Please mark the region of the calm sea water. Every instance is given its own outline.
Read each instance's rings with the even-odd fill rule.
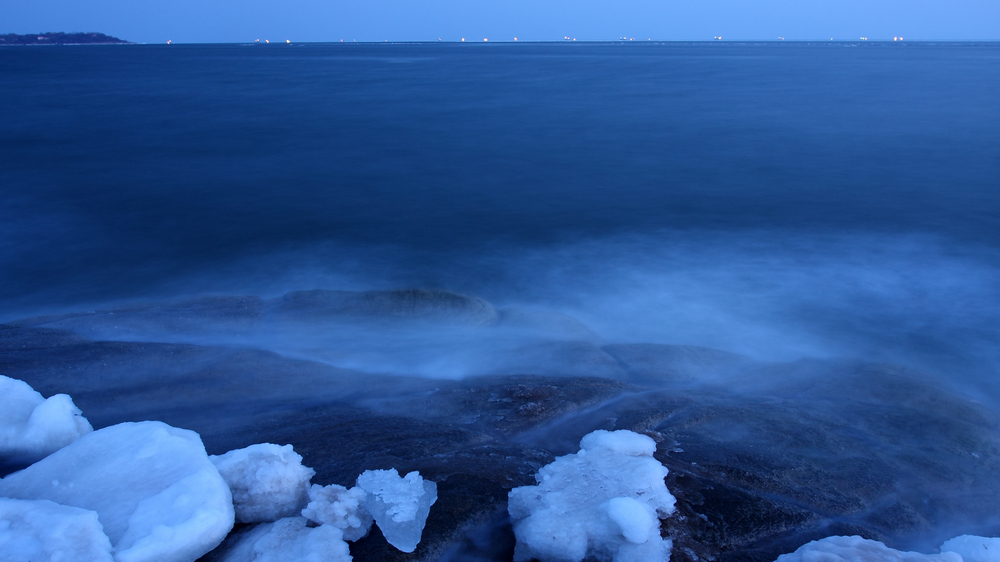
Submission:
[[[1000,315],[1000,44],[717,43],[713,44],[374,44],[103,46],[0,49],[0,306],[2,318],[132,299],[231,291],[275,294],[291,288],[367,288],[435,286],[572,312],[611,340],[693,343],[782,358],[804,355],[858,355],[879,359],[943,357],[995,373]]]

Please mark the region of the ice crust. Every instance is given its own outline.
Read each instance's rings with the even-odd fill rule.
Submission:
[[[401,478],[395,468],[388,470],[367,470],[357,478],[357,486],[367,492],[365,499],[365,506],[389,543],[403,552],[413,552],[420,541],[430,508],[437,501],[437,485],[433,482],[424,480],[418,472],[411,472]]]
[[[28,464],[36,461],[68,445],[81,436],[94,431],[82,414],[67,394],[57,394],[47,399],[33,389],[26,382],[0,375],[0,461]]]
[[[105,533],[113,545],[116,562],[190,562],[210,551],[222,541],[234,525],[234,513],[230,489],[209,460],[198,434],[156,422],[148,421],[115,425],[89,434],[27,468],[0,479],[0,497],[47,500],[96,512]]]
[[[47,500],[24,500],[0,498],[0,562],[112,562],[112,545],[104,533],[96,512],[58,504]]]
[[[209,457],[232,491],[236,519],[241,522],[270,522],[280,518],[298,515],[307,502],[310,480],[316,471],[302,465],[302,457],[295,453],[291,445],[278,446],[267,442]]]
[[[373,523],[373,517],[365,506],[366,491],[359,487],[349,489],[335,484],[323,486],[313,484],[309,491],[309,502],[306,508],[302,510],[302,516],[317,524],[333,525],[343,531],[344,540],[353,541],[366,537]]]
[[[659,520],[674,512],[675,499],[663,483],[668,470],[652,457],[656,447],[652,438],[629,431],[610,431],[599,430],[583,437],[580,452],[560,457],[541,469],[536,476],[539,485],[515,488],[510,492],[508,506],[516,538],[514,560],[569,561],[578,562],[586,558],[612,562],[652,562],[669,560],[672,542],[660,537]]]
[[[941,552],[951,552],[959,554],[962,558],[964,562],[1000,562],[1000,538],[992,538],[969,535],[962,535],[946,541],[940,548]]]

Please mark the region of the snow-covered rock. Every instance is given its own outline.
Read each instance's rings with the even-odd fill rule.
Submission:
[[[994,538],[969,535],[962,535],[949,540],[942,545],[940,549],[942,553],[950,552],[959,554],[962,558],[964,562],[1000,562],[1000,538]]]
[[[963,558],[953,552],[944,552],[940,554],[923,554],[915,552],[904,552],[890,548],[881,542],[865,539],[859,536],[831,536],[820,540],[809,542],[792,553],[779,556],[775,562],[936,562],[963,562]]]
[[[233,526],[234,512],[229,488],[209,459],[198,434],[157,422],[122,423],[90,433],[29,467],[0,480],[0,497],[27,499],[47,499],[61,504],[95,511],[115,550],[117,562],[191,562],[211,550],[223,540]]]
[[[268,443],[263,443],[209,457],[232,491],[236,520],[243,522],[270,522],[280,518],[298,515],[307,502],[310,480],[316,471],[302,465],[302,457],[295,453],[291,445],[280,446]]]
[[[347,543],[343,540],[341,530],[328,524],[313,528],[307,527],[307,520],[302,517],[291,517],[259,525],[242,536],[234,547],[221,558],[221,562],[348,562],[352,560]]]
[[[112,562],[112,546],[99,521],[97,513],[93,511],[62,505],[46,500],[24,500],[0,498],[0,562]]]
[[[418,472],[412,472],[401,478],[395,468],[388,470],[367,470],[357,478],[357,486],[366,491],[365,506],[389,543],[403,552],[413,552],[420,541],[430,508],[437,501],[437,488],[436,483],[424,480]]]
[[[301,511],[302,515],[314,523],[335,526],[343,531],[344,540],[354,541],[364,537],[368,534],[373,522],[373,517],[365,506],[366,491],[359,487],[349,489],[335,484],[323,486],[313,484],[309,491],[309,502],[306,508]]]
[[[587,557],[604,561],[627,562],[668,561],[673,542],[661,538],[659,520],[674,512],[675,499],[663,483],[668,470],[652,457],[657,446],[649,437],[632,432],[599,430],[583,437],[580,452],[561,457],[542,468],[536,476],[539,485],[514,488],[509,495],[509,509],[516,537],[515,560],[520,561],[536,558],[543,561],[580,561]]]
[[[27,464],[34,462],[71,443],[81,436],[91,432],[92,428],[68,395],[58,394],[46,399],[23,381],[0,375],[0,461]]]

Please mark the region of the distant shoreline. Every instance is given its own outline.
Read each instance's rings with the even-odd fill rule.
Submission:
[[[6,34],[0,35],[0,46],[7,45],[58,45],[91,44],[129,44],[129,42],[112,36],[94,32],[71,33],[57,32],[48,32],[50,33],[30,34],[21,35],[15,34]]]

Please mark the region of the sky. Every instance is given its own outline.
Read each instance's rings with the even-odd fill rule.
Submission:
[[[53,31],[97,31],[135,42],[245,42],[260,38],[275,41],[430,41],[534,40],[613,40],[625,37],[641,40],[777,40],[855,40],[864,37],[875,40],[1000,40],[1000,0],[503,0],[29,0],[0,0],[0,33],[37,33]]]

